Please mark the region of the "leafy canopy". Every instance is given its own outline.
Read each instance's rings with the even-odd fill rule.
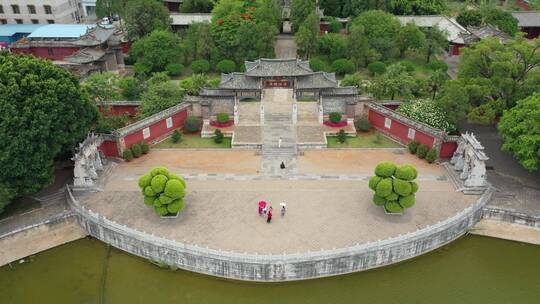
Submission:
[[[125,19],[128,36],[131,39],[141,38],[156,30],[169,30],[171,22],[170,15],[168,10],[161,1],[151,0],[128,0],[125,5]]]
[[[505,111],[501,120],[498,126],[504,140],[503,149],[512,153],[527,170],[536,171],[540,170],[540,93],[536,93],[518,102],[514,108]]]
[[[55,65],[50,61],[24,55],[12,55],[0,52],[0,113],[0,140],[3,144],[0,150],[0,212],[14,197],[32,194],[51,184],[54,179],[54,159],[62,153],[69,152],[84,138],[97,120],[97,110],[94,103],[80,86],[79,80],[67,71]]]

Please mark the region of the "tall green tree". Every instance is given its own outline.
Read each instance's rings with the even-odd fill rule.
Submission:
[[[140,109],[140,117],[147,117],[167,109],[180,103],[183,101],[183,93],[179,86],[169,81],[165,82],[156,82],[149,85],[148,89],[142,96],[142,103]]]
[[[390,0],[388,6],[390,12],[396,15],[433,15],[440,14],[447,9],[446,1],[442,0]]]
[[[367,37],[370,47],[375,50],[381,55],[383,59],[388,59],[393,57],[397,48],[396,42],[397,36],[401,28],[401,25],[399,21],[395,16],[380,10],[375,10],[373,11],[367,11],[361,14],[353,20],[353,26],[359,24],[363,26],[364,32]]]
[[[442,89],[436,100],[437,105],[444,110],[445,116],[447,121],[454,125],[457,125],[465,120],[470,107],[470,103],[468,97],[465,87],[458,81],[454,80],[446,82],[442,87]],[[438,73],[442,73],[439,70]]]
[[[422,30],[425,35],[425,40],[424,49],[426,56],[426,62],[429,63],[432,57],[432,56],[442,54],[448,45],[447,37],[447,33],[443,30],[442,30],[437,26],[432,26],[434,27],[424,28]]]
[[[182,61],[183,57],[183,53],[181,47],[181,40],[176,34],[166,31],[159,30],[153,32],[147,36],[140,39],[133,43],[129,54],[138,64],[142,64],[147,67],[149,71],[154,72],[164,71],[166,66],[171,63],[178,63]]]
[[[397,63],[388,67],[386,73],[376,78],[372,87],[372,91],[377,98],[390,97],[391,101],[397,96],[403,98],[409,98],[412,94],[411,90],[415,84],[414,78],[407,72],[407,67],[399,63]]]
[[[357,68],[361,65],[367,66],[371,62],[369,56],[370,48],[367,36],[365,33],[364,28],[361,24],[354,24],[349,28],[348,42],[348,46],[349,56]]]
[[[293,34],[300,30],[300,28],[304,23],[310,14],[315,13],[316,4],[316,0],[292,0],[290,11],[290,19],[292,24],[292,28]]]
[[[211,23],[193,23],[186,31],[182,42],[184,53],[184,63],[189,65],[192,61],[202,59],[210,60],[212,58],[214,49],[214,42],[211,35]]]
[[[82,85],[87,91],[90,96],[94,100],[98,103],[105,101],[114,101],[120,99],[120,90],[118,85],[119,81],[119,77],[117,74],[110,72],[106,72],[102,73],[92,73],[89,77],[85,79]]]
[[[214,6],[214,1],[212,0],[183,0],[183,2],[181,6],[181,11],[184,13],[210,13],[212,10]]]
[[[0,140],[2,144],[0,151],[0,211],[16,197],[33,194],[54,182],[54,159],[62,153],[68,153],[85,137],[97,120],[97,110],[95,104],[80,86],[78,79],[67,71],[55,65],[50,61],[39,59],[32,56],[16,55],[0,52],[0,111]]]
[[[313,11],[306,19],[298,31],[295,35],[295,40],[297,44],[298,48],[298,53],[301,57],[309,59],[315,48],[317,44],[319,32],[319,17]]]
[[[426,38],[424,33],[418,28],[415,23],[409,21],[405,26],[401,27],[399,31],[396,39],[396,43],[399,51],[400,57],[403,58],[407,50],[416,50],[420,49],[424,47]]]
[[[495,26],[501,30],[513,36],[519,31],[518,23],[517,19],[513,17],[511,13],[509,12],[493,6],[485,6],[481,9],[484,17],[484,22]]]
[[[96,16],[99,18],[108,17],[112,17],[117,14],[121,16],[123,15],[124,10],[127,0],[96,0]]]
[[[540,93],[537,93],[517,102],[514,108],[505,111],[498,126],[504,140],[503,149],[512,153],[527,170],[536,171],[540,170]]]
[[[136,39],[141,38],[156,30],[169,30],[171,22],[170,13],[161,1],[151,0],[130,0],[126,2],[125,11],[125,21],[129,39]]]
[[[540,39],[529,41],[521,38],[504,44],[497,39],[485,39],[464,50],[459,67],[458,78],[466,87],[472,103],[477,105],[491,101],[500,100],[504,101],[506,108],[514,107],[516,101],[524,98],[540,90]]]
[[[432,94],[432,99],[435,99],[437,93],[443,85],[444,85],[448,78],[448,76],[446,72],[439,70],[435,70],[437,71],[432,72],[428,79],[428,82],[429,90]]]

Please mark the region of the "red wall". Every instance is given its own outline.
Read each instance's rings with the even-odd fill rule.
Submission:
[[[131,46],[131,42],[122,42],[121,45],[122,49],[122,53],[124,54],[128,54]]]
[[[459,44],[452,44],[452,55],[456,55],[454,56],[460,55],[460,52],[461,48],[465,47],[465,45]]]
[[[109,113],[115,116],[119,116],[127,114],[131,116],[136,116],[138,113],[138,106],[136,105],[109,105]],[[103,109],[100,105],[100,111],[103,112]]]
[[[49,48],[45,47],[32,47],[30,48],[12,48],[12,53],[19,53],[32,54],[37,57],[54,60],[63,60],[65,57],[73,54],[79,50],[79,48],[75,47],[50,48],[52,52],[52,55],[49,55]]]
[[[440,158],[447,159],[452,157],[454,152],[456,151],[458,145],[457,142],[444,142],[441,147],[440,156]]]
[[[119,157],[118,152],[117,142],[115,141],[113,141],[107,140],[103,142],[99,148],[107,157]]]
[[[407,137],[408,133],[409,126],[397,121],[390,118],[392,121],[390,129],[385,128],[384,123],[386,116],[380,113],[373,110],[374,109],[369,109],[368,117],[373,126],[387,133],[392,137],[406,144],[412,140]],[[435,137],[419,130],[416,129],[414,141],[415,140],[429,147],[430,149],[433,148],[435,141]],[[453,154],[457,148],[457,142],[442,142],[439,158],[451,158]]]
[[[522,30],[521,31],[527,34],[525,35],[527,39],[534,39],[540,36],[540,27],[524,27],[520,29]]]
[[[163,136],[182,126],[188,114],[186,109],[172,116],[173,120],[173,124],[171,128],[166,128],[166,117],[162,120],[157,122],[150,126],[150,137],[143,139],[143,130],[138,130],[124,137],[126,147],[130,147],[134,144],[138,143],[144,140],[148,142]]]

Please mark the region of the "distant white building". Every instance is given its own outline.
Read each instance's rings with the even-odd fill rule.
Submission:
[[[96,0],[80,0],[83,16],[84,16],[86,20],[95,20],[96,18]]]
[[[81,0],[0,0],[0,24],[51,24],[56,23],[67,24],[80,23],[83,16]]]

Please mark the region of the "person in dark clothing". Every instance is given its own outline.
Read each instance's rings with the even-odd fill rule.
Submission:
[[[270,223],[273,215],[272,208],[271,206],[268,211],[267,218],[267,223]]]
[[[281,170],[282,169],[285,169],[285,165],[283,161],[282,161],[280,165]]]

